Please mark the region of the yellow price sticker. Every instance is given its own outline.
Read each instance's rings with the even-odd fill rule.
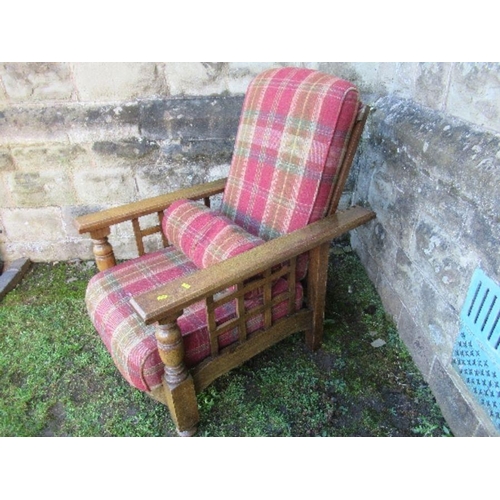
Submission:
[[[157,295],[157,300],[159,301],[164,300],[168,298],[168,295],[159,295],[158,297]]]
[[[192,286],[186,283],[183,283],[181,286],[186,289],[192,288],[190,287]]]

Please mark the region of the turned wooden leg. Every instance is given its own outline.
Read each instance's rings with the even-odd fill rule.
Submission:
[[[170,413],[180,436],[191,436],[196,433],[199,416],[195,390],[193,380],[184,363],[184,348],[180,330],[176,321],[178,316],[174,318],[169,318],[158,323],[156,329],[156,337],[160,356],[165,366],[164,371],[163,384]]]
[[[102,271],[112,267],[116,265],[116,262],[112,246],[108,241],[108,236],[110,233],[109,227],[92,233],[91,234],[93,245],[93,251],[98,269]]]
[[[311,350],[318,350],[322,343],[324,315],[328,269],[328,264],[330,243],[328,242],[310,251],[310,258],[308,276],[308,285],[307,289],[308,293],[309,306],[313,313],[313,321],[312,328],[306,332],[306,343]]]

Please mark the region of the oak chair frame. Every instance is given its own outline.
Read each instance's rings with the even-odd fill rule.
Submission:
[[[322,219],[303,228],[271,240],[253,249],[210,267],[172,281],[150,292],[137,295],[130,300],[132,305],[145,324],[156,324],[156,337],[159,353],[164,366],[163,387],[148,394],[168,406],[179,435],[190,436],[196,432],[199,419],[196,395],[221,375],[238,366],[291,334],[305,332],[306,344],[313,350],[319,349],[322,341],[329,249],[332,240],[374,218],[376,213],[366,208],[353,207],[341,212],[337,208],[370,108],[364,105],[358,114],[340,168],[327,215]],[[79,217],[76,222],[79,233],[90,233],[97,265],[100,272],[117,264],[109,239],[110,226],[131,220],[139,255],[146,253],[142,238],[160,232],[164,246],[169,245],[161,230],[163,211],[178,199],[202,200],[210,207],[210,197],[224,193],[226,178]],[[202,300],[206,301],[211,348],[211,356],[189,370],[184,364],[184,347],[177,321],[187,307]],[[305,305],[298,311],[294,308],[295,294],[295,273],[297,258],[304,253],[310,254],[305,290]],[[219,326],[215,319],[215,311],[217,307],[232,300],[236,301],[236,317]],[[219,350],[218,336],[235,327],[239,328],[239,341]],[[262,290],[263,304],[245,311],[245,295],[256,289]],[[247,334],[247,320],[256,315],[262,315],[264,328],[252,334]],[[286,277],[288,289],[277,297],[272,298],[272,286],[279,277]],[[288,300],[288,314],[275,322],[272,315],[273,306]],[[138,218],[155,213],[158,217],[158,225],[145,229],[141,228]]]

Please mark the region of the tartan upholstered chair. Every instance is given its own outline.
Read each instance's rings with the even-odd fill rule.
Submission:
[[[251,81],[245,98],[228,178],[77,218],[80,233],[90,233],[99,270],[89,283],[86,296],[88,311],[95,326],[121,374],[133,386],[167,405],[180,435],[194,435],[199,420],[196,394],[221,375],[292,333],[304,331],[307,345],[317,350],[322,338],[328,257],[331,240],[373,218],[374,213],[360,206],[337,213],[337,206],[368,112],[360,103],[357,90],[351,83],[313,70],[292,68],[266,70]],[[132,222],[139,253],[139,257],[117,265],[108,238],[110,226],[128,220]],[[143,237],[160,231],[166,248],[148,254],[144,252]],[[158,213],[158,225],[147,229],[141,228],[138,217]],[[222,194],[220,210],[210,209],[210,197]]]

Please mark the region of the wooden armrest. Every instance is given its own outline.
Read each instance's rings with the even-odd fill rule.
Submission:
[[[374,212],[362,207],[354,207],[345,211],[339,212],[291,233],[269,241],[255,248],[205,269],[200,270],[188,276],[174,280],[152,291],[137,296],[131,299],[131,304],[147,325],[178,313],[190,305],[231,286],[245,280],[289,259],[311,250],[376,217]]]
[[[195,200],[206,198],[223,192],[227,179],[221,179],[212,182],[190,187],[173,192],[117,207],[81,216],[75,219],[76,226],[80,234],[85,233],[98,231],[115,224],[164,210],[176,200],[185,198]]]

